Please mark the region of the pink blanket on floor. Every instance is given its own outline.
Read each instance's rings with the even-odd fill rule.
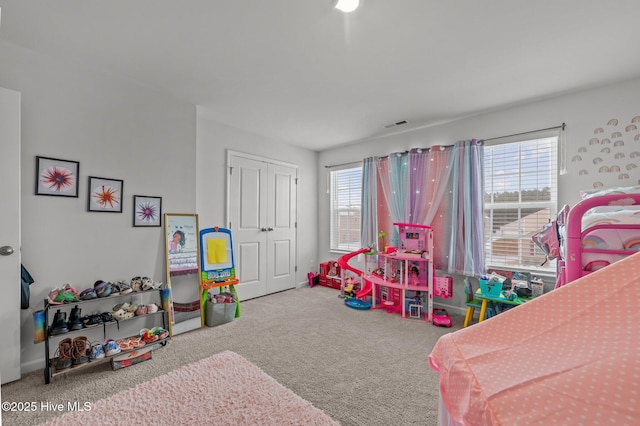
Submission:
[[[640,253],[629,257],[486,321],[440,338],[429,357],[430,364],[440,375],[440,392],[451,418],[461,424],[480,425],[551,424],[593,424],[597,419],[603,424],[640,424],[640,308]]]

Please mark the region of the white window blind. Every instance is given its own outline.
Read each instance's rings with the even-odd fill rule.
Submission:
[[[485,246],[486,264],[488,268],[524,269],[534,272],[555,272],[555,262],[546,262],[545,254],[531,241],[531,236],[535,234],[557,214],[557,151],[558,139],[557,131],[555,136],[541,135],[526,135],[527,140],[504,143],[495,143],[484,147],[484,158]]]
[[[361,202],[362,170],[362,166],[352,166],[339,169],[333,169],[329,171],[330,217],[330,251],[349,252],[354,251],[360,248]]]

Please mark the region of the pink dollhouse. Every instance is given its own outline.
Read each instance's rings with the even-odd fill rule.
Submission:
[[[403,223],[393,223],[398,227],[399,235],[399,243],[397,248],[392,248],[383,253],[378,253],[378,273],[364,274],[363,279],[371,285],[371,298],[372,308],[384,308],[390,313],[400,313],[403,318],[410,317],[419,318],[423,315],[426,322],[431,322],[433,317],[433,296],[434,292],[435,268],[433,264],[433,232],[431,226]]]

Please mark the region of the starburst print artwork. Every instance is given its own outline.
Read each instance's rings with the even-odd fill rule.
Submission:
[[[106,185],[102,185],[93,191],[93,197],[95,204],[103,208],[113,208],[118,206],[120,199],[118,192],[115,188]]]
[[[138,219],[144,222],[153,222],[157,220],[158,216],[158,207],[150,202],[144,202],[137,205],[137,215]]]
[[[41,182],[50,190],[57,192],[64,192],[72,189],[75,182],[75,178],[70,170],[63,167],[53,166],[45,170],[41,175]]]

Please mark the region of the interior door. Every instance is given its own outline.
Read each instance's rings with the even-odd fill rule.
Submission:
[[[295,276],[296,228],[296,169],[291,167],[269,163],[267,177],[267,234],[267,294],[288,289],[295,287]]]
[[[0,300],[0,352],[0,377],[2,384],[16,380],[20,378],[20,250],[20,93],[0,87],[0,145],[2,149],[0,159],[0,195],[3,204],[0,210],[0,280],[2,288],[2,296]]]
[[[296,207],[297,197],[296,180],[297,168],[287,165],[271,163],[267,160],[256,157],[231,154],[229,158],[229,187],[228,197],[229,227],[232,231],[236,263],[236,269],[240,284],[236,286],[241,301],[296,287],[295,286],[296,258]]]

